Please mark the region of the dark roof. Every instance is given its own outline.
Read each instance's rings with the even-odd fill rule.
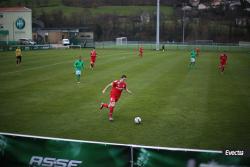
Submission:
[[[26,7],[3,7],[5,8],[0,8],[0,12],[31,12],[32,10]]]

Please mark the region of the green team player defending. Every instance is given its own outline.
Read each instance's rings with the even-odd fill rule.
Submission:
[[[190,61],[189,68],[191,68],[195,66],[196,57],[196,53],[193,48],[190,55]]]
[[[76,74],[77,83],[81,83],[80,82],[81,73],[84,68],[84,63],[80,55],[79,58],[79,59],[74,62],[75,76]]]

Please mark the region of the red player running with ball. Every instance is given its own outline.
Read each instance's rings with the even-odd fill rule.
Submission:
[[[129,89],[128,91],[127,85],[125,81],[127,77],[125,76],[127,75],[122,75],[120,79],[118,80],[116,80],[107,85],[102,91],[103,95],[109,87],[111,87],[110,96],[110,102],[109,104],[105,103],[101,103],[101,105],[100,110],[104,108],[102,107],[109,108],[109,120],[112,121],[113,121],[113,115],[114,109],[116,102],[118,102],[119,99],[123,90],[124,90],[130,94],[132,93]]]
[[[93,70],[95,63],[97,54],[95,49],[93,49],[90,53],[90,68]]]
[[[226,53],[222,53],[221,55],[220,53],[220,63],[219,68],[222,74],[223,74],[225,69],[225,65],[227,64],[227,57]]]

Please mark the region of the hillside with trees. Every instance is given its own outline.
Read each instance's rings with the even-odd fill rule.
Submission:
[[[112,40],[119,36],[126,36],[130,40],[138,40],[150,41],[155,40],[156,22],[156,0],[50,0],[7,0],[0,1],[0,6],[26,6],[32,9],[33,22],[43,22],[42,26],[33,24],[33,29],[46,28],[68,28],[87,27],[95,32],[95,41]],[[228,42],[232,43],[240,41],[250,41],[250,14],[241,6],[237,6],[233,9],[231,4],[225,2],[217,6],[211,6],[213,0],[207,1],[199,1],[210,8],[199,10],[197,6],[192,6],[191,1],[185,0],[171,0],[165,1],[161,0],[160,33],[161,41],[171,41],[182,42],[182,29],[185,28],[185,37],[186,41],[205,40],[212,40],[216,42]],[[188,10],[182,10],[187,6],[191,8]]]

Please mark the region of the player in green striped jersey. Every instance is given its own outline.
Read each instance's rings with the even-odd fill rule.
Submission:
[[[191,68],[195,66],[196,56],[196,52],[192,49],[190,57],[190,61],[189,68]]]
[[[84,63],[80,55],[79,58],[79,59],[74,62],[75,76],[76,74],[77,83],[80,83],[80,79],[82,71],[84,68]]]

